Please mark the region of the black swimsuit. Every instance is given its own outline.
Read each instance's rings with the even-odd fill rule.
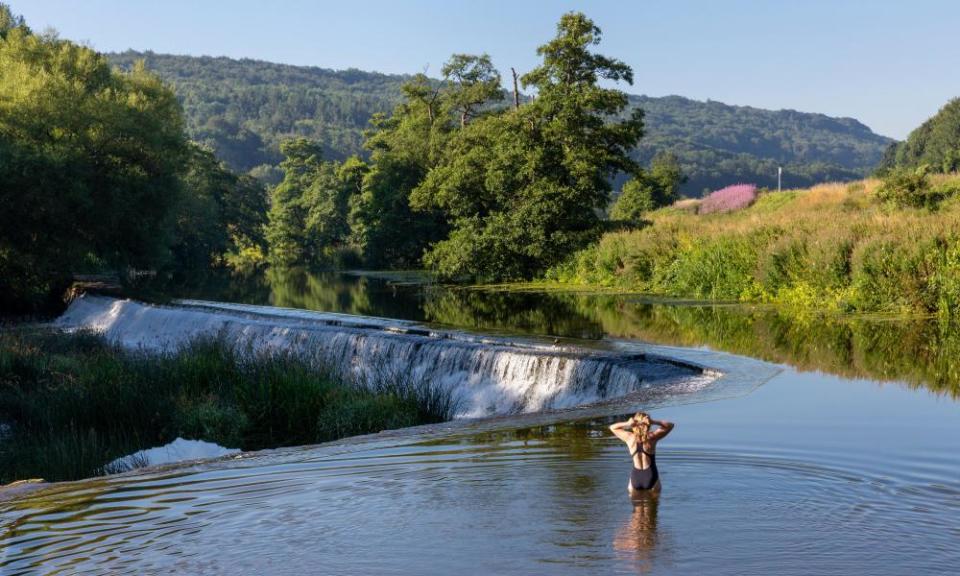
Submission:
[[[633,465],[630,476],[630,484],[634,490],[650,490],[658,483],[659,476],[654,453],[647,452],[643,449],[642,444],[638,442],[637,446],[637,450],[632,453],[630,457],[635,457],[638,453],[642,452],[647,455],[650,461],[650,466],[642,470]]]

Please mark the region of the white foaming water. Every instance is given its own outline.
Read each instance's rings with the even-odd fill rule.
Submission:
[[[199,337],[221,338],[241,349],[256,353],[291,353],[333,369],[338,375],[365,386],[394,381],[440,387],[451,394],[458,405],[458,418],[533,412],[578,406],[625,396],[653,386],[675,386],[678,393],[690,393],[708,386],[715,379],[698,368],[654,356],[590,351],[489,338],[477,339],[462,333],[437,331],[413,323],[373,318],[211,302],[185,301],[176,306],[160,306],[87,294],[75,300],[55,324],[66,330],[87,329],[97,331],[124,347],[158,352],[173,351]]]
[[[200,440],[189,440],[178,437],[173,441],[163,446],[139,451],[127,456],[115,459],[104,467],[105,473],[118,473],[144,467],[193,460],[197,460],[213,458],[240,453],[239,449],[226,448],[213,443]]]

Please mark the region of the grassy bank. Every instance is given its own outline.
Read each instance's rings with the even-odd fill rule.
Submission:
[[[395,380],[369,388],[341,380],[329,371],[290,356],[256,357],[235,352],[232,348],[219,341],[198,341],[170,355],[125,352],[95,335],[20,330],[0,332],[0,421],[12,424],[12,436],[0,441],[0,483],[31,477],[62,480],[95,476],[110,460],[142,449],[165,444],[178,437],[197,438],[247,450],[322,442],[347,436],[450,419],[455,408],[449,395],[433,387]]]
[[[635,231],[607,233],[598,243],[578,253],[548,273],[548,279],[569,285],[601,286],[668,296],[718,300],[775,302],[793,306],[836,311],[960,314],[960,194],[960,176],[927,177],[920,190],[907,189],[899,196],[877,179],[848,184],[827,184],[804,190],[763,193],[751,207],[730,213],[700,214],[682,205],[658,210],[650,215],[651,225]],[[913,195],[923,201],[901,202],[904,195]]]

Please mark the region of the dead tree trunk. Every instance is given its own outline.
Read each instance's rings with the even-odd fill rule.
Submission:
[[[513,91],[514,109],[519,109],[519,102],[518,79],[518,75],[515,69],[512,66],[511,69],[513,80]]]

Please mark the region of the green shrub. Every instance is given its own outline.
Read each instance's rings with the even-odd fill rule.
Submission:
[[[757,246],[755,239],[747,237],[723,237],[705,241],[699,240],[679,251],[658,283],[663,292],[673,295],[689,295],[694,297],[721,300],[734,300],[757,295],[760,291],[753,274],[757,263]]]
[[[857,308],[881,311],[900,312],[918,311],[923,312],[933,312],[937,310],[937,294],[929,289],[931,276],[936,273],[941,243],[938,239],[900,238],[886,238],[882,237],[863,243],[858,249],[853,258],[852,282],[853,298]]]
[[[937,209],[943,200],[952,195],[960,188],[956,182],[935,186],[931,186],[928,175],[930,169],[926,164],[917,168],[901,168],[892,170],[884,177],[883,182],[877,192],[878,198],[882,201],[890,203],[898,207],[926,208],[932,210]]]
[[[640,222],[645,214],[657,207],[656,202],[657,193],[652,182],[642,177],[635,177],[628,180],[623,186],[617,199],[610,208],[610,218],[617,221],[632,222]]]
[[[781,289],[791,286],[803,277],[805,271],[809,269],[808,262],[808,252],[805,240],[787,237],[774,243],[764,251],[758,263],[757,277],[767,292],[774,293]]]

